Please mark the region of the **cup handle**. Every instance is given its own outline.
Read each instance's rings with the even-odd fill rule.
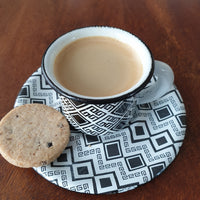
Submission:
[[[137,104],[142,104],[151,102],[158,99],[172,89],[174,80],[174,74],[170,66],[163,62],[155,60],[155,67],[154,74],[153,74],[156,78],[155,82],[152,84],[148,85],[140,92],[136,95]]]

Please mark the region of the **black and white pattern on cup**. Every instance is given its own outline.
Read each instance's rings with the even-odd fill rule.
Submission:
[[[175,88],[167,93],[165,96],[151,103],[138,106],[139,113],[136,119],[132,122],[130,126],[114,133],[101,136],[95,136],[85,135],[72,129],[71,132],[70,142],[59,158],[49,165],[36,168],[35,169],[39,174],[49,181],[59,186],[72,191],[83,193],[97,194],[108,193],[119,193],[134,189],[140,185],[150,181],[164,171],[176,157],[183,142],[186,129],[186,114],[183,102],[178,90]],[[60,101],[56,92],[50,88],[44,79],[39,68],[26,82],[19,93],[14,106],[17,106],[28,103],[41,103],[46,104],[62,112]]]
[[[74,100],[68,99],[63,96],[60,96],[63,105],[62,109],[63,113],[71,124],[77,129],[90,135],[101,135],[107,133],[112,133],[117,131],[129,125],[129,121],[133,118],[136,112],[137,106],[133,104],[134,100],[133,97],[128,98],[124,100],[118,102],[106,104],[94,104],[96,105],[81,103]]]

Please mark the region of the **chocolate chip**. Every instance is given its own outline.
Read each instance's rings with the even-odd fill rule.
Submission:
[[[16,115],[16,118],[20,117],[18,116],[20,115]]]
[[[47,145],[48,149],[49,148],[54,145],[52,143],[52,142],[48,142]]]
[[[41,165],[46,165],[47,163],[47,161],[41,161],[41,163],[40,161]]]
[[[61,123],[56,125],[58,126],[56,127],[62,128],[65,126]]]

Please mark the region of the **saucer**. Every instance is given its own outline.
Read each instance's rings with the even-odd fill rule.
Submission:
[[[92,136],[83,134],[75,130],[71,126],[71,135],[69,144],[60,156],[53,162],[49,165],[34,168],[35,171],[48,181],[68,190],[84,193],[96,194],[109,193],[119,193],[134,189],[143,184],[147,183],[160,174],[170,165],[177,155],[185,137],[186,125],[186,113],[183,101],[179,92],[174,85],[174,88],[161,98],[154,102],[137,106],[139,110],[138,116],[134,122],[129,127],[115,133],[101,136]],[[25,83],[22,87],[15,102],[14,107],[29,103],[39,103],[48,105],[62,112],[61,103],[56,92],[47,84],[44,78],[41,74],[41,68],[39,68]]]

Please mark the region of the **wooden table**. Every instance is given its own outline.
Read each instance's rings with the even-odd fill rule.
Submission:
[[[7,162],[0,156],[0,200],[33,199],[55,199],[108,199],[112,198],[119,199],[189,199],[193,200],[200,199],[200,138],[199,129],[200,119],[199,115],[200,111],[200,24],[200,2],[196,0],[102,0],[61,0],[57,1],[51,0],[0,0],[0,110],[1,119],[7,112],[11,110],[20,89],[29,76],[40,66],[43,53],[49,44],[57,37],[73,29],[87,26],[102,25],[117,27],[126,30],[135,34],[144,40],[150,48],[155,58],[163,61],[169,64],[172,68],[175,74],[175,83],[179,90],[184,100],[187,112],[187,128],[185,140],[178,156],[165,172],[150,182],[133,190],[120,194],[112,195],[91,195],[72,192],[50,183],[44,179],[32,169],[23,169],[13,166]]]

